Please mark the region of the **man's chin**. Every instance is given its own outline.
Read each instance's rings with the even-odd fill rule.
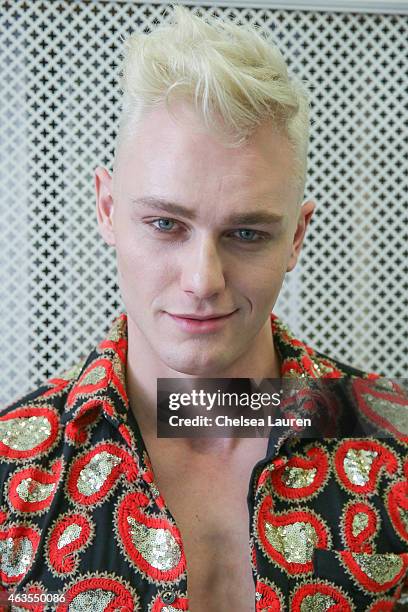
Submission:
[[[222,373],[228,365],[225,362],[225,355],[224,358],[214,358],[204,362],[200,359],[195,360],[191,358],[185,361],[177,359],[171,360],[166,360],[166,365],[180,375],[193,376],[201,378],[223,377]]]

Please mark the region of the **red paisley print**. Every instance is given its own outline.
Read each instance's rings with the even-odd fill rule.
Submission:
[[[154,494],[155,502],[160,509],[163,510],[165,509],[165,504],[164,500],[159,491],[154,481],[154,476],[150,460],[145,451],[143,454],[143,462],[146,467],[142,473],[142,477],[144,481],[150,485]]]
[[[404,466],[404,470],[405,480],[397,483],[392,486],[387,496],[387,505],[391,519],[396,530],[403,540],[408,541],[408,525],[406,521],[404,522],[402,517],[403,513],[408,514],[408,460]]]
[[[8,459],[23,459],[37,457],[44,454],[54,445],[57,440],[59,431],[59,418],[52,408],[37,406],[27,406],[25,407],[20,407],[3,416],[0,416],[0,429],[5,431],[0,440],[0,457],[4,457]]]
[[[370,541],[375,535],[378,529],[378,519],[374,510],[369,504],[362,502],[355,502],[348,506],[345,513],[344,522],[344,532],[346,541],[346,545],[348,549],[354,552],[364,552],[368,553],[372,552],[373,547]],[[365,526],[360,529],[356,528],[356,522],[364,519]]]
[[[394,554],[392,553],[388,555],[384,552],[384,556],[392,556],[397,563],[395,566],[394,574],[390,580],[375,580],[372,569],[377,565],[379,567],[384,564],[381,554],[365,555],[366,554],[353,553],[349,551],[339,551],[342,562],[350,571],[355,578],[357,582],[369,591],[378,593],[386,591],[397,584],[406,573],[408,569],[408,553]],[[371,571],[366,569],[366,564],[364,560],[371,561]],[[391,558],[386,564],[390,566],[387,572],[389,574],[392,568]]]
[[[187,570],[181,534],[157,485],[138,419],[138,410],[132,410],[126,393],[127,335],[129,321],[125,313],[114,321],[108,334],[68,372],[52,378],[0,411],[0,591],[60,596],[56,602],[15,602],[13,607],[30,612],[60,611],[127,612],[188,612]],[[310,612],[314,610],[335,612],[388,612],[394,609],[403,589],[405,560],[401,553],[408,541],[408,463],[403,474],[408,445],[393,434],[392,427],[406,432],[400,419],[405,407],[395,398],[405,390],[327,357],[295,338],[280,320],[273,316],[271,332],[282,365],[281,374],[302,378],[286,382],[299,393],[296,397],[283,393],[280,417],[311,417],[317,437],[299,436],[302,427],[272,429],[266,454],[254,465],[245,489],[249,523],[247,552],[254,579],[252,610],[258,612]],[[220,512],[219,522],[231,526],[233,507],[216,508],[212,493],[201,497],[202,508]],[[382,427],[386,436],[347,435],[348,425],[368,423],[370,432]],[[369,378],[373,386],[356,383],[362,402],[350,396],[355,378]],[[344,376],[345,388],[337,381],[310,380]],[[232,585],[235,577],[224,576],[225,589]],[[353,557],[343,560],[339,551],[347,551]],[[208,482],[210,491],[214,476],[208,473]],[[175,481],[183,475],[175,471]],[[343,435],[336,434],[345,425]]]
[[[102,340],[99,344],[98,350],[102,351],[108,349],[112,349],[122,364],[126,364],[127,350],[128,343],[126,337],[122,337],[114,340],[108,339]],[[123,312],[117,319],[121,326],[126,323],[127,317]]]
[[[322,489],[328,473],[328,461],[326,453],[318,447],[313,447],[305,453],[308,458],[299,456],[295,456],[277,469],[276,468],[270,472],[271,481],[275,491],[283,498],[292,499],[297,499],[309,497]],[[302,480],[307,482],[307,484],[302,483]],[[311,481],[309,485],[308,479]]]
[[[89,506],[97,503],[106,498],[112,491],[120,476],[124,474],[126,478],[129,482],[133,482],[137,478],[138,470],[137,464],[131,454],[115,444],[102,442],[93,449],[77,459],[72,465],[68,478],[67,487],[72,500],[79,504]],[[95,478],[93,484],[90,476],[95,472],[99,477],[103,466],[107,473],[102,482]],[[88,475],[86,479],[84,473]]]
[[[312,556],[314,548],[327,548],[329,543],[329,533],[323,521],[319,519],[314,512],[303,510],[298,510],[275,514],[271,513],[272,501],[271,496],[266,496],[261,505],[258,513],[257,526],[260,540],[267,555],[280,566],[291,574],[299,574],[311,572],[313,568]],[[278,531],[280,528],[281,532],[276,539],[284,547],[287,541],[287,550],[292,551],[304,547],[305,551],[304,559],[298,561],[291,560],[290,556],[273,544],[268,536],[268,531]]]
[[[280,457],[273,460],[268,467],[263,469],[258,479],[257,484],[257,489],[260,489],[264,484],[270,480],[270,473],[275,470],[279,470],[285,467],[287,463],[287,457]]]
[[[135,442],[133,433],[131,431],[127,425],[123,424],[119,425],[118,430],[128,446],[133,449],[135,448]]]
[[[95,422],[99,416],[104,402],[98,398],[89,400],[82,405],[78,411],[73,421],[68,422],[65,428],[65,439],[69,440],[77,444],[83,444],[87,442],[89,437],[89,426]]]
[[[360,409],[370,420],[389,432],[394,436],[404,441],[408,441],[408,436],[403,432],[398,429],[395,422],[393,423],[390,416],[387,417],[387,406],[391,409],[395,409],[395,406],[399,406],[401,411],[400,424],[403,420],[403,414],[405,417],[405,423],[408,416],[408,399],[406,395],[398,385],[394,384],[392,391],[388,391],[380,390],[373,381],[361,378],[356,378],[353,382],[353,388]],[[373,403],[377,403],[379,407],[378,411],[374,410],[370,404],[368,398],[371,397]],[[390,410],[388,415],[392,415],[394,410]]]
[[[47,383],[51,388],[44,392],[43,397],[49,397],[57,394],[61,392],[69,385],[70,381],[69,379],[61,378],[54,377],[47,380]]]
[[[384,469],[390,474],[394,473],[398,467],[398,463],[396,458],[392,452],[385,446],[379,442],[370,439],[360,440],[349,439],[340,444],[335,454],[334,461],[338,477],[343,485],[346,489],[355,493],[371,493],[375,491],[380,470]],[[364,466],[364,460],[369,465],[369,469]]]
[[[114,368],[114,361],[110,358],[100,358],[92,362],[82,374],[77,383],[72,389],[68,395],[67,400],[67,407],[69,408],[73,406],[78,396],[92,396],[95,392],[105,388],[110,384],[114,386],[124,401],[127,403],[127,396],[123,385]]]
[[[304,612],[304,610],[312,610],[317,609],[317,602],[314,606],[312,599],[316,597],[318,602],[319,595],[324,595],[329,597],[333,600],[333,604],[328,608],[324,608],[333,612],[352,612],[352,607],[343,592],[336,586],[321,582],[312,582],[304,585],[297,589],[294,594],[292,600],[291,612]]]
[[[54,462],[51,469],[51,473],[38,467],[31,467],[15,472],[9,484],[9,498],[11,506],[18,511],[28,513],[42,511],[48,508],[53,500],[56,489],[58,485],[62,469],[62,459]],[[30,502],[30,497],[35,500]],[[46,490],[42,494],[42,488]],[[34,499],[39,496],[39,500]]]
[[[78,552],[83,550],[89,543],[94,532],[93,526],[87,517],[78,513],[68,513],[59,519],[51,531],[48,543],[48,562],[56,574],[63,575],[71,573],[77,568],[78,562]]]
[[[68,409],[72,408],[73,405],[78,396],[85,396],[90,395],[101,389],[105,388],[109,383],[112,367],[112,361],[105,358],[101,358],[93,361],[85,370],[81,375],[76,384],[68,394],[66,404]]]
[[[388,510],[394,526],[399,535],[406,541],[408,541],[408,527],[402,518],[401,513],[408,513],[408,482],[404,481],[395,484],[390,490],[387,497]]]
[[[0,577],[2,582],[8,584],[13,584],[19,582],[29,569],[34,559],[40,540],[40,534],[35,528],[27,525],[13,525],[8,529],[0,532]],[[7,574],[7,569],[12,570]],[[22,568],[22,571],[17,571]]]
[[[122,584],[122,581],[101,575],[100,577],[93,577],[78,581],[65,592],[65,601],[56,608],[57,612],[68,612],[69,609],[74,610],[81,607],[81,594],[86,593],[91,600],[94,592],[95,601],[100,605],[100,601],[102,598],[105,605],[104,612],[137,612],[140,608],[131,591]]]
[[[281,602],[277,592],[270,585],[265,582],[267,581],[258,580],[256,584],[256,591],[257,595],[256,602],[256,612],[280,612],[284,609],[281,606]]]
[[[141,510],[149,504],[149,499],[143,493],[127,493],[118,506],[116,526],[117,524],[121,544],[127,557],[146,575],[155,581],[169,581],[177,579],[185,570],[185,557],[179,529],[165,518],[150,516]]]

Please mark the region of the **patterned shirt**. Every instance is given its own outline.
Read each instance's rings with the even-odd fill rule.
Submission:
[[[89,612],[116,611],[178,612],[188,610],[188,573],[181,534],[157,487],[149,457],[126,393],[127,316],[124,312],[114,320],[107,335],[81,363],[6,407],[0,414],[0,582],[3,598],[14,594],[13,610]],[[407,406],[397,388],[377,381],[385,380],[339,363],[316,351],[294,337],[274,313],[270,318],[275,346],[280,356],[282,377],[347,378],[356,382],[356,394],[368,420],[389,433],[388,437],[323,438],[319,440],[269,437],[267,455],[253,467],[248,493],[250,559],[255,587],[256,612],[298,611],[303,612],[337,611],[374,612],[403,609],[397,605],[408,573],[408,491],[407,428],[401,417]]]

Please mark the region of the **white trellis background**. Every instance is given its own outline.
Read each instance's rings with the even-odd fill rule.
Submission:
[[[97,232],[94,208],[93,169],[100,163],[111,170],[120,99],[117,83],[121,38],[134,30],[149,31],[154,23],[161,22],[166,5],[125,1],[1,1],[0,36],[1,101],[0,112],[0,326],[1,406],[75,363],[102,337],[113,317],[123,309],[116,282],[114,251],[106,246]],[[313,91],[312,129],[309,176],[305,195],[314,197],[318,205],[298,268],[288,275],[275,311],[287,321],[294,332],[317,348],[347,363],[394,377],[408,377],[408,292],[407,59],[408,17],[404,15],[310,11],[243,7],[241,1],[238,8],[190,6],[193,11],[224,13],[229,19],[255,22],[270,33],[289,62],[291,71],[309,80]]]

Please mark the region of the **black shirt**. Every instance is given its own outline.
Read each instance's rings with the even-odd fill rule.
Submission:
[[[105,339],[77,366],[9,405],[0,415],[0,581],[4,592],[14,596],[14,610],[124,611],[175,612],[188,609],[188,576],[181,534],[156,485],[148,454],[126,394],[127,317],[124,313],[114,321]],[[257,612],[286,610],[308,612],[332,609],[376,612],[395,609],[408,573],[408,468],[406,432],[407,406],[396,388],[384,386],[375,375],[365,374],[326,357],[297,340],[275,315],[271,315],[273,338],[282,362],[281,376],[324,378],[349,377],[366,420],[383,432],[382,437],[353,437],[293,440],[286,435],[270,437],[266,457],[254,466],[248,488],[248,547],[253,573]],[[375,384],[372,392],[363,381]]]

